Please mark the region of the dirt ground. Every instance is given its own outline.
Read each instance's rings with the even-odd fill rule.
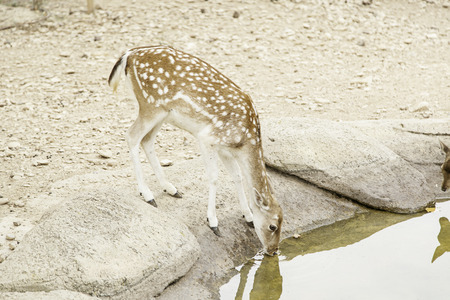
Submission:
[[[264,0],[221,1],[217,0],[172,0],[96,1],[96,14],[86,14],[86,1],[43,1],[42,11],[33,13],[32,22],[17,11],[20,7],[31,8],[31,1],[2,1],[0,41],[0,192],[0,202],[9,202],[0,206],[0,217],[10,214],[16,215],[19,222],[34,212],[27,210],[27,200],[39,193],[48,192],[51,183],[75,175],[128,167],[130,163],[124,135],[136,116],[135,102],[122,83],[117,95],[113,94],[106,81],[113,64],[127,48],[145,45],[167,44],[196,55],[215,66],[251,95],[262,118],[293,116],[323,118],[332,120],[436,118],[450,117],[450,2],[435,0],[362,1]],[[158,156],[175,162],[199,155],[194,139],[177,128],[164,126],[158,137]],[[16,14],[16,25],[7,27],[3,19]],[[0,232],[0,250],[6,247],[5,232]]]

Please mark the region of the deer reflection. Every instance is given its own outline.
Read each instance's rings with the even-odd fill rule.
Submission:
[[[440,244],[436,249],[432,258],[432,263],[446,252],[450,252],[450,223],[448,219],[444,217],[440,217],[439,221],[441,228],[437,238]]]
[[[265,255],[258,267],[257,265],[255,260],[251,260],[244,265],[240,271],[240,282],[235,299],[238,300],[245,299],[244,294],[247,283],[249,273],[253,267],[257,266],[257,268],[253,280],[253,286],[249,296],[249,300],[277,300],[280,298],[282,291],[282,277],[280,273],[279,263],[279,259],[278,255],[272,256],[267,256]]]

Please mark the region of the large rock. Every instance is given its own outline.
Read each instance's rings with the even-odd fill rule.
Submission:
[[[59,291],[41,292],[26,292],[22,293],[18,292],[10,292],[0,293],[0,299],[11,300],[100,300],[100,298],[94,297],[80,293],[64,290],[57,290]]]
[[[424,176],[406,161],[384,145],[350,125],[327,120],[296,118],[286,118],[282,119],[271,119],[263,121],[263,139],[266,162],[271,166],[279,170],[299,177],[320,187],[352,199],[370,207],[400,213],[414,213],[422,210],[430,203],[434,201],[432,192],[427,185]]]
[[[440,167],[444,160],[445,156],[441,150],[439,140],[446,141],[450,141],[448,137],[450,134],[450,118],[446,119],[433,119],[417,120],[413,119],[401,120],[383,120],[371,121],[367,120],[347,122],[345,123],[356,128],[383,144],[412,165],[424,175],[428,183],[437,197],[446,195],[440,189],[442,178]]]
[[[426,165],[431,166],[436,165],[436,173],[439,173],[439,166],[443,161],[443,155],[440,149],[439,139],[446,141],[450,135],[450,117],[449,119],[403,120],[366,120],[346,122],[345,123],[363,132],[376,140],[388,148],[407,161],[415,165]]]
[[[164,213],[148,205],[136,197],[110,189],[106,191],[94,191],[62,203],[26,235],[16,249],[0,266],[0,291],[22,292],[33,291],[70,290],[92,295],[117,299],[148,299],[162,292],[165,287],[186,274],[199,257],[199,246],[195,238],[186,226]]]

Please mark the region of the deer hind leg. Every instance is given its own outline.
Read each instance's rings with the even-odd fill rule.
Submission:
[[[222,151],[220,153],[220,157],[232,178],[233,181],[236,187],[237,195],[240,202],[242,212],[247,224],[251,227],[254,227],[253,222],[253,216],[250,209],[245,193],[244,184],[244,179],[241,172],[239,165],[236,159],[229,153]]]
[[[217,184],[218,176],[218,155],[216,150],[211,145],[200,143],[200,148],[205,165],[206,174],[208,181],[209,185],[209,189],[208,206],[207,215],[209,226],[217,236],[221,236],[218,226],[218,220],[216,214],[216,210],[215,206],[216,202]]]
[[[155,138],[163,123],[163,121],[157,124],[144,137],[141,142],[142,147],[144,150],[159,183],[165,192],[174,197],[178,198],[182,197],[175,187],[168,181],[161,166],[158,158],[155,151],[154,144]]]
[[[153,194],[147,185],[145,184],[142,167],[140,162],[139,153],[139,147],[141,142],[146,135],[159,124],[163,121],[167,114],[161,114],[156,117],[149,120],[139,116],[138,117],[129,130],[127,136],[128,145],[129,145],[131,159],[133,164],[137,180],[139,192],[144,197],[145,201],[152,205],[157,207]]]

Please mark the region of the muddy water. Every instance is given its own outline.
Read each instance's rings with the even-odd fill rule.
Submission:
[[[380,212],[373,212],[311,231],[303,235],[298,239],[288,239],[281,242],[281,255],[273,257],[256,256],[245,264],[237,268],[238,274],[220,289],[221,299],[249,299],[253,300],[288,299],[450,299],[450,201],[438,203],[434,212],[414,216],[392,214]]]

